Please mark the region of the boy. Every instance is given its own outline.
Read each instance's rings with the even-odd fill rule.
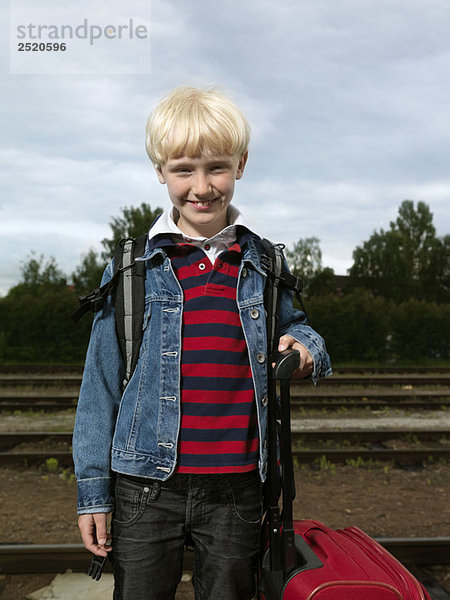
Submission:
[[[148,120],[146,146],[160,182],[166,185],[173,209],[165,211],[150,229],[143,259],[146,264],[144,327],[139,362],[123,393],[124,368],[114,327],[114,309],[111,299],[95,317],[85,366],[74,431],[74,456],[78,488],[79,527],[86,549],[103,557],[113,549],[115,600],[172,600],[181,576],[183,547],[188,535],[195,545],[193,582],[196,600],[247,600],[255,594],[254,570],[259,548],[259,531],[262,508],[261,485],[266,475],[267,447],[267,350],[263,296],[265,275],[261,265],[262,244],[232,203],[235,181],[243,176],[248,154],[249,128],[246,119],[233,102],[215,90],[178,88],[160,102]],[[314,382],[330,373],[329,359],[322,338],[305,324],[304,314],[292,308],[292,294],[283,291],[279,314],[279,349],[294,348],[300,350],[299,376],[311,376]],[[112,511],[112,547],[107,545],[106,514]],[[111,264],[104,273],[103,284],[112,276]]]

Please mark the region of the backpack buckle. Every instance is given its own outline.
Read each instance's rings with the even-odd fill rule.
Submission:
[[[303,282],[301,278],[286,272],[283,272],[279,275],[282,282],[287,288],[291,290],[297,294],[301,294],[303,287]]]
[[[98,312],[103,307],[104,303],[104,298],[101,292],[100,288],[98,288],[86,295],[80,296],[79,299],[80,306],[84,306],[89,305],[89,309],[93,312]]]

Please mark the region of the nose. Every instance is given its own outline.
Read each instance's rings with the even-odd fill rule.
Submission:
[[[212,187],[208,177],[206,173],[200,170],[196,172],[194,179],[192,183],[192,191],[195,196],[201,198],[210,195],[212,192]]]

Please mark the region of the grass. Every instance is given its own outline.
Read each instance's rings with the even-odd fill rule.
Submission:
[[[59,463],[58,459],[51,457],[47,459],[46,458],[45,467],[47,472],[50,473],[55,473],[58,471]]]

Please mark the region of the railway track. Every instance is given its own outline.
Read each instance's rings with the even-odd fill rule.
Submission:
[[[411,400],[407,399],[394,403],[384,399],[379,400],[367,399],[363,399],[359,402],[356,400],[338,400],[322,401],[314,399],[296,400],[292,402],[291,407],[293,411],[335,411],[356,409],[367,410],[383,410],[387,408],[402,410],[428,411],[444,410],[450,408],[450,399],[443,399],[437,398],[436,401]],[[30,402],[22,401],[0,402],[0,411],[5,411],[9,412],[20,411],[24,412],[33,411],[37,412],[42,411],[46,412],[70,410],[76,409],[76,400],[68,401],[58,401],[38,402]]]
[[[74,389],[79,389],[81,382],[81,374],[72,374],[68,373],[54,374],[44,374],[34,373],[26,375],[12,373],[14,374],[0,374],[0,388],[37,388],[45,388],[50,387],[65,388],[70,387]]]
[[[347,441],[360,444],[381,442],[394,439],[412,439],[416,442],[423,441],[431,441],[438,442],[450,439],[450,433],[447,427],[440,429],[385,429],[365,430],[359,429],[333,430],[329,429],[313,430],[292,430],[292,437],[293,443],[307,443],[328,442],[341,443]],[[24,443],[53,442],[71,444],[72,438],[72,432],[36,432],[12,432],[0,433],[0,450],[9,449]]]
[[[435,419],[422,422],[422,427],[414,425],[407,428],[394,428],[390,425],[373,429],[334,427],[306,429],[301,426],[302,420],[293,419],[292,424],[292,438],[294,454],[301,463],[309,463],[325,457],[328,461],[340,463],[361,459],[366,460],[393,460],[398,462],[427,461],[432,457],[436,460],[450,458],[450,434],[447,426],[439,426]],[[0,465],[25,464],[29,466],[43,464],[49,458],[56,458],[60,466],[69,467],[73,466],[70,448],[72,440],[72,432],[32,431],[34,432],[8,432],[0,433]],[[20,449],[23,444],[31,447]]]
[[[77,405],[78,392],[71,393],[41,394],[16,394],[0,395],[0,410],[7,411],[28,411],[32,410],[41,411],[49,411],[66,410],[71,408],[75,409]]]
[[[336,374],[372,374],[376,373],[381,374],[423,374],[437,373],[450,375],[450,366],[388,366],[344,366],[334,367]],[[5,374],[25,374],[36,373],[57,374],[64,373],[81,375],[83,371],[83,366],[78,365],[0,365],[0,375]]]
[[[291,387],[292,416],[309,410],[380,409],[386,408],[442,411],[450,406],[450,368],[439,373],[427,371],[422,374],[388,372],[360,376],[355,371],[348,375],[337,374],[326,383],[315,387],[308,383],[294,381]],[[374,460],[423,461],[431,457],[449,459],[450,447],[443,441],[449,438],[443,427],[440,431],[415,430],[410,433],[419,444],[408,443],[403,449],[384,446],[386,440],[403,440],[407,432],[396,430],[348,431],[299,431],[293,433],[294,452],[300,462],[312,462],[324,456],[334,462],[343,462],[360,458]],[[44,373],[33,369],[25,377],[25,367],[6,372],[4,367],[0,372],[0,410],[19,411],[52,411],[76,408],[81,371],[76,369],[69,372],[54,368]],[[32,434],[19,434],[0,437],[0,448],[8,450],[28,441],[35,441],[43,444],[50,439],[50,450],[41,445],[38,450],[25,452],[9,451],[0,453],[0,464],[14,463],[37,464],[44,462],[49,455],[58,459],[60,466],[72,466],[72,459],[68,447],[70,443],[70,433],[53,434],[38,432]],[[53,443],[58,440],[59,447]],[[414,387],[420,382],[420,387]]]
[[[394,406],[403,409],[421,410],[446,408],[450,407],[450,368],[442,368],[439,372],[426,370],[419,373],[406,371],[398,373],[388,369],[379,370],[375,373],[362,373],[357,370],[339,372],[332,377],[323,381],[316,388],[308,382],[294,380],[291,391],[292,405],[293,409],[334,410],[355,408],[359,405],[371,410]],[[0,410],[13,411],[17,410],[26,411],[32,410],[49,411],[75,408],[81,380],[81,367],[69,369],[48,367],[43,371],[36,367],[4,367],[0,368]]]
[[[395,390],[370,388],[352,389],[348,390],[334,389],[330,387],[313,389],[309,386],[292,384],[291,403],[293,409],[336,410],[343,408],[354,408],[359,406],[369,409],[376,409],[386,406],[404,409],[415,409],[419,410],[436,409],[450,406],[450,388],[436,389],[407,389]],[[20,410],[24,411],[33,410],[49,411],[54,410],[63,410],[76,407],[78,394],[78,390],[71,391],[45,392],[11,391],[0,393],[0,410],[11,411]]]
[[[358,462],[359,461],[395,462],[402,465],[425,463],[430,461],[449,460],[450,456],[450,448],[397,449],[377,447],[375,448],[349,449],[333,449],[325,448],[305,450],[293,450],[293,457],[303,464],[325,461],[338,464]],[[0,452],[0,465],[24,465],[28,467],[45,464],[48,458],[57,460],[60,467],[73,467],[72,455],[70,451],[51,450],[47,451],[21,452]]]
[[[42,573],[64,572],[68,569],[75,571],[87,571],[90,559],[90,555],[81,544],[48,545],[10,544],[0,544],[0,573],[7,574]],[[417,565],[426,566],[450,564],[450,537],[432,538],[384,538],[374,538],[400,561],[409,565]],[[191,552],[185,552],[183,568],[188,571],[193,568],[193,556]]]
[[[319,382],[320,387],[353,386],[379,386],[388,387],[405,385],[410,386],[450,386],[450,374],[445,373],[437,374],[423,373],[425,374],[368,374],[362,375],[354,374],[350,375],[336,374]],[[33,373],[25,375],[21,373],[0,373],[0,388],[34,387],[54,387],[65,388],[70,387],[78,389],[81,383],[81,374],[71,373],[52,374],[42,373]],[[301,381],[295,377],[292,381]],[[310,382],[305,382],[308,387]]]

